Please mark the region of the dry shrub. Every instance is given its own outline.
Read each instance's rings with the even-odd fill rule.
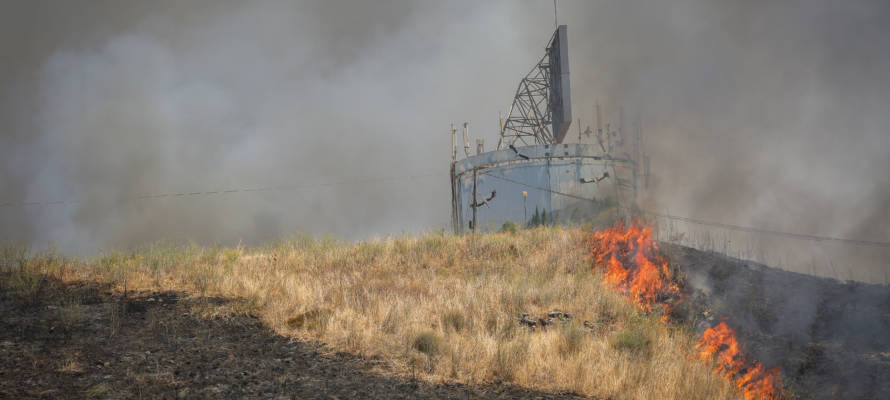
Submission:
[[[287,326],[293,329],[299,329],[323,331],[327,324],[329,318],[333,313],[327,309],[313,309],[308,311],[301,313],[294,317],[290,318],[286,321]]]
[[[567,358],[577,354],[585,343],[589,333],[577,324],[575,320],[563,326],[559,329],[560,339],[558,343],[558,351],[562,357]]]
[[[523,334],[508,342],[498,342],[492,365],[492,372],[496,377],[505,381],[513,381],[517,373],[517,370],[526,362],[529,355],[529,335]]]
[[[406,319],[404,310],[397,304],[392,304],[389,308],[383,320],[381,327],[383,332],[390,335],[396,333],[400,328],[404,326]]]
[[[443,314],[441,320],[442,324],[446,329],[450,329],[456,332],[462,331],[468,324],[468,320],[465,315],[461,310],[457,309],[452,309]]]

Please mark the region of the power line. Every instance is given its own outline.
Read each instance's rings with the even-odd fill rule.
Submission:
[[[339,181],[308,184],[296,184],[261,187],[248,187],[232,188],[221,190],[197,191],[189,191],[170,193],[145,194],[122,198],[121,201],[129,201],[170,198],[174,197],[179,198],[197,198],[204,196],[223,195],[242,192],[290,191],[315,188],[348,185],[355,185],[367,183],[375,183],[391,181],[410,180],[438,176],[447,176],[447,173],[427,173],[423,174],[401,176],[353,178]],[[14,202],[8,202],[0,203],[0,208],[11,208],[36,206],[69,205],[84,203],[88,200],[78,200],[70,199],[69,200]]]
[[[639,210],[643,213],[658,217],[720,228],[752,233],[759,233],[813,241],[830,241],[857,245],[890,248],[890,242],[871,241],[824,236],[778,231],[737,225],[691,218],[660,213],[648,210]],[[576,199],[594,202],[597,200],[554,190],[530,184],[512,179],[483,172],[482,174],[505,181],[563,196]]]
[[[645,210],[641,210],[643,213],[659,217],[686,222],[752,233],[759,233],[796,238],[799,239],[815,241],[833,241],[866,246],[885,247],[890,248],[890,243],[886,242],[872,241],[842,238],[814,235],[796,233],[757,228],[703,220],[680,216],[677,216]]]

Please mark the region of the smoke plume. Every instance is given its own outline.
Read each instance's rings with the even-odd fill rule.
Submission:
[[[471,137],[484,137],[488,150],[496,143],[497,113],[507,109],[517,82],[539,58],[553,28],[553,8],[548,2],[161,2],[126,4],[98,1],[73,4],[37,1],[3,5],[2,78],[0,151],[5,161],[0,202],[75,200],[76,204],[0,208],[0,240],[57,245],[64,249],[87,251],[163,239],[255,243],[293,232],[331,233],[350,238],[444,227],[449,223],[449,123],[469,121]],[[641,115],[645,150],[652,158],[652,184],[645,198],[647,207],[693,217],[786,231],[890,241],[890,113],[890,5],[877,0],[760,2],[685,0],[681,1],[559,2],[559,24],[568,24],[574,113],[586,125],[594,125],[594,103],[599,102],[612,117],[623,104],[629,121]],[[133,200],[144,194],[199,192],[293,185],[296,189]]]

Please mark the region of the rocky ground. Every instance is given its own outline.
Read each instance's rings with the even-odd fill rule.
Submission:
[[[14,294],[8,287],[0,287],[0,399],[59,398],[281,398],[351,398],[558,399],[581,398],[575,395],[537,392],[506,384],[471,385],[437,384],[386,375],[383,361],[330,352],[320,344],[291,340],[274,334],[238,300],[188,297],[180,293],[132,292],[125,298],[107,288],[91,283],[64,284],[44,280],[38,290],[25,296]]]
[[[785,382],[793,396],[803,399],[890,399],[890,286],[846,282],[785,271],[708,252],[704,252],[685,247],[665,244],[661,248],[680,269],[690,294],[681,310],[692,311],[681,318],[693,321],[700,331],[723,319],[737,332],[744,351],[769,367],[780,367]]]

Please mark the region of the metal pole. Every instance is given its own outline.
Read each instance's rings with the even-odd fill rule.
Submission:
[[[459,220],[458,215],[458,203],[456,195],[457,194],[455,170],[455,162],[452,162],[450,168],[451,187],[452,207],[452,227],[455,234],[460,232]]]
[[[475,235],[477,224],[477,207],[478,209],[477,202],[477,169],[473,169],[473,193],[471,207],[472,205],[472,231]]]
[[[468,122],[464,122],[463,127],[463,134],[464,148],[466,157],[470,157],[470,148],[468,132]]]
[[[456,145],[456,130],[454,127],[453,122],[450,127],[451,131],[451,137],[452,157],[452,161],[456,161],[456,156],[457,152]]]
[[[527,213],[527,191],[523,191],[522,193],[524,205],[524,218],[523,225],[524,225],[528,222]]]

